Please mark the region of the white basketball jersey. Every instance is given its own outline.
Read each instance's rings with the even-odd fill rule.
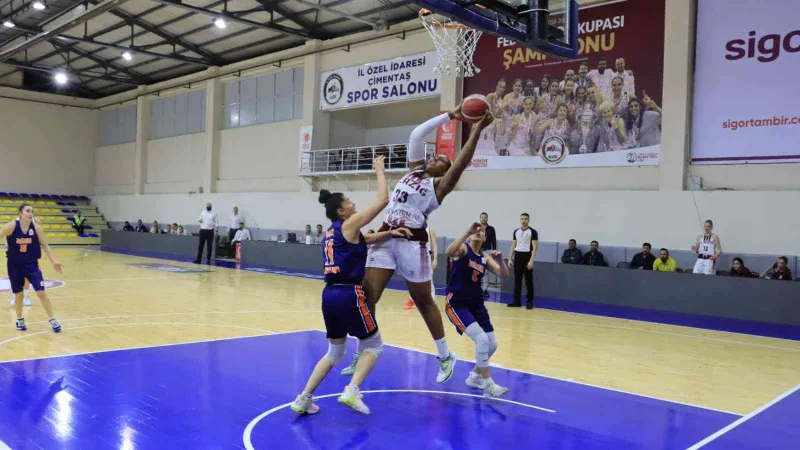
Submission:
[[[702,236],[699,243],[699,247],[698,251],[700,255],[709,256],[715,256],[715,236],[716,235],[712,234],[708,236]]]
[[[394,189],[390,194],[390,201],[386,215],[385,222],[393,227],[404,227],[420,229],[427,228],[427,216],[438,208],[439,204],[434,189],[434,179],[430,177],[423,177],[424,170],[415,170],[407,174],[399,181]]]

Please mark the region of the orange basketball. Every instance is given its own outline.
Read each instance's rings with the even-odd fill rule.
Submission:
[[[466,120],[471,123],[475,123],[481,119],[489,108],[489,104],[484,96],[480,94],[474,94],[465,98],[462,102],[462,114]]]

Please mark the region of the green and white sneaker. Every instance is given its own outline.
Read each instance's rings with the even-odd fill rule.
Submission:
[[[340,373],[343,376],[350,376],[354,374],[357,362],[360,355],[358,354],[354,354],[353,358],[353,362],[348,366],[343,369]]]
[[[479,389],[483,390],[486,386],[485,385],[485,380],[481,376],[481,375],[475,372],[471,372],[466,380],[466,385],[471,388]]]
[[[439,371],[437,377],[437,383],[443,383],[448,381],[452,377],[456,362],[458,361],[458,357],[455,353],[451,351],[449,355],[446,359],[439,359],[440,365]]]
[[[365,414],[370,414],[370,409],[362,400],[363,396],[360,392],[359,388],[354,386],[348,385],[342,394],[338,399],[339,403],[347,406],[358,412]]]
[[[314,414],[318,413],[320,409],[314,402],[312,397],[307,397],[302,394],[299,394],[294,403],[291,405],[291,409],[295,412],[302,415],[307,414]]]
[[[498,398],[507,393],[508,392],[508,388],[499,385],[490,380],[488,380],[484,389],[484,397],[489,398]]]

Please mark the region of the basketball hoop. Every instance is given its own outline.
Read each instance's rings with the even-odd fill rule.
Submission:
[[[434,73],[458,77],[470,77],[481,71],[474,65],[473,56],[479,39],[483,32],[444,17],[437,16],[428,9],[420,9],[419,18],[433,40],[438,56],[438,61],[434,69]]]

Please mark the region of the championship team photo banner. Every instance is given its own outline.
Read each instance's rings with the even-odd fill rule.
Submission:
[[[739,164],[800,162],[800,107],[798,103],[798,75],[800,63],[800,4],[795,0],[761,0],[757,2],[738,0],[700,0],[698,6],[692,140],[691,150],[692,164]]]
[[[485,33],[478,42],[474,60],[480,72],[464,81],[464,95],[481,94],[486,96],[496,121],[483,131],[471,166],[472,170],[659,165],[661,134],[661,106],[663,83],[664,24],[665,0],[632,1],[624,0],[580,8],[579,58],[566,61],[556,60],[512,41]],[[563,15],[552,15],[550,25],[563,26]]]
[[[433,68],[436,64],[437,52],[428,52],[419,54],[401,57],[323,72],[321,76],[320,110],[332,110],[423,98],[440,94],[441,88],[440,77],[434,73]]]

